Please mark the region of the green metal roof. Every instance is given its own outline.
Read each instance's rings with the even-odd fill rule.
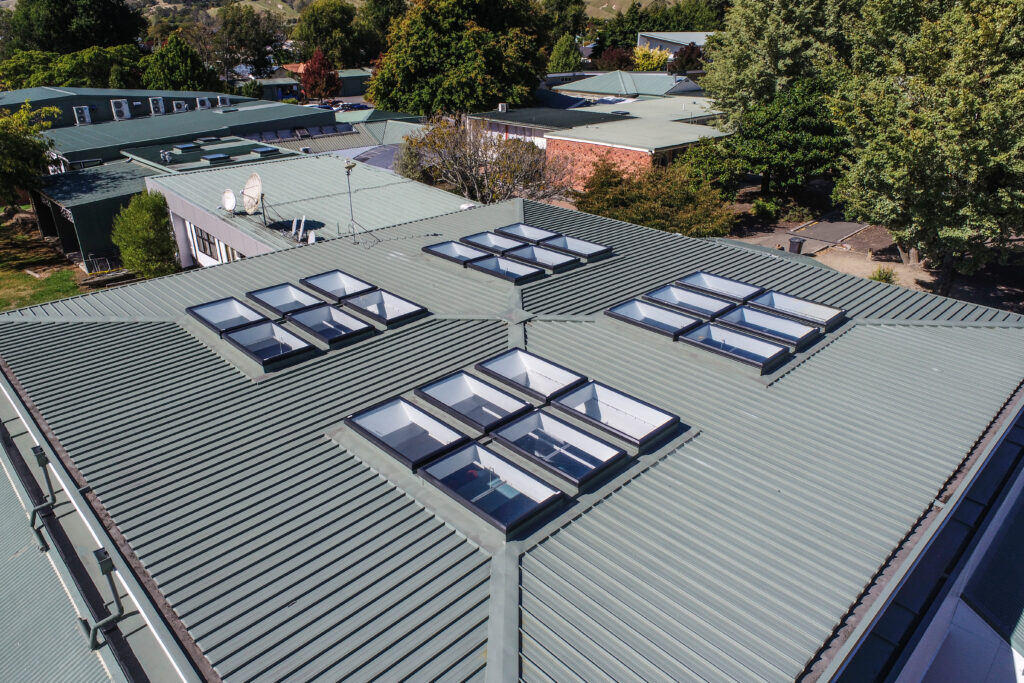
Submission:
[[[339,77],[343,79],[348,78],[357,78],[362,77],[369,78],[372,74],[372,70],[365,68],[354,68],[350,69],[342,69],[337,72]]]
[[[208,169],[212,166],[203,160],[204,155],[227,154],[231,160],[218,162],[217,168],[227,164],[251,163],[275,156],[263,157],[255,154],[254,150],[268,147],[281,150],[276,158],[293,155],[292,150],[280,149],[281,145],[277,143],[269,144],[232,136],[225,136],[207,142],[195,141],[201,146],[194,150],[176,150],[170,145],[166,144],[124,149],[122,155],[149,165],[156,169],[174,172]],[[171,162],[165,162],[161,157],[161,151],[171,152]]]
[[[696,118],[721,115],[721,111],[714,109],[714,102],[711,98],[679,95],[667,98],[638,99],[634,101],[611,104],[594,105],[586,109],[591,112],[609,113],[613,111],[627,111],[630,116],[651,121],[685,121]]]
[[[84,169],[46,177],[43,194],[69,209],[92,204],[110,199],[126,197],[145,191],[146,187],[144,179],[162,172],[146,165],[129,161],[120,161]]]
[[[358,110],[335,112],[335,118],[338,123],[354,123],[375,121],[400,120],[421,121],[422,117],[418,115],[380,110],[373,108]]]
[[[687,45],[693,42],[699,46],[704,45],[708,36],[714,35],[714,32],[645,32],[639,32],[639,37],[645,37],[657,40],[676,43],[680,45]]]
[[[351,132],[285,141],[280,141],[274,144],[279,147],[295,150],[300,150],[307,147],[313,154],[351,149],[360,149],[375,146],[379,144],[378,140],[363,128],[361,124],[356,124]]]
[[[299,81],[293,78],[285,77],[278,78],[269,78],[255,79],[262,86],[291,85],[299,85]]]
[[[563,680],[682,678],[793,680],[803,671],[1024,379],[1024,319],[1019,315],[870,281],[725,243],[696,240],[532,202],[512,201],[375,231],[380,241],[339,239],[11,312],[0,318],[0,352],[177,614],[225,680],[267,677],[468,678],[494,666],[500,678]],[[506,542],[442,494],[389,466],[385,456],[340,427],[343,416],[517,344],[678,414],[694,434],[643,456],[526,537]],[[340,268],[426,306],[434,315],[253,382],[224,344],[188,320],[184,307],[331,269]],[[700,268],[847,309],[851,322],[771,377],[603,316],[604,308]],[[614,247],[615,256],[520,288],[422,253],[422,246],[521,221]],[[201,194],[201,177],[181,189]],[[297,174],[308,184],[328,173]]]
[[[27,100],[37,105],[46,106],[55,101],[76,98],[145,98],[152,97],[185,98],[208,97],[216,101],[217,96],[225,94],[209,91],[186,91],[131,89],[86,88],[59,86],[44,86],[0,92],[0,107],[15,103],[22,103]],[[252,101],[251,98],[232,95],[232,102]]]
[[[678,122],[668,122],[661,125],[652,125],[650,121],[642,119],[628,119],[626,120],[584,126],[546,133],[545,138],[549,139],[575,141],[643,151],[650,153],[691,145],[703,139],[724,137],[729,135],[711,126]]]
[[[571,128],[578,126],[621,120],[623,116],[606,111],[599,112],[595,109],[556,109],[545,107],[532,107],[534,108],[515,109],[505,112],[491,111],[473,115],[469,118],[513,125],[556,130]]]
[[[610,95],[622,97],[653,96],[664,96],[679,90],[693,83],[688,78],[662,73],[614,71],[576,81],[555,86],[551,89],[557,92],[582,93],[597,95]]]

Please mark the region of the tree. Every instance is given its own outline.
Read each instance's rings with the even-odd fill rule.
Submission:
[[[574,39],[582,33],[586,23],[586,5],[584,0],[543,0],[541,7],[545,15],[550,40],[555,40],[557,36],[569,35]]]
[[[311,59],[304,63],[303,71],[301,75],[301,81],[304,94],[308,98],[321,100],[338,95],[340,83],[337,72],[327,59],[320,48],[316,48]]]
[[[281,49],[284,39],[284,26],[279,16],[271,13],[258,13],[250,6],[233,2],[222,7],[217,15],[220,25],[213,38],[221,71],[227,77],[236,65],[243,65],[251,69],[253,75],[260,77],[268,75],[272,68],[274,54]]]
[[[936,18],[920,20],[916,31],[893,40],[889,52],[877,60],[856,61],[852,79],[832,101],[832,109],[849,130],[850,150],[834,196],[844,203],[849,217],[887,226],[903,254],[914,248],[940,269],[940,291],[948,294],[954,272],[972,272],[1002,254],[1012,238],[1024,234],[1024,31],[1019,0],[968,0],[952,4]]]
[[[562,196],[568,192],[570,174],[568,165],[560,159],[548,160],[544,151],[531,142],[517,139],[506,139],[490,133],[482,122],[456,117],[434,117],[421,134],[407,138],[399,167],[404,176],[419,180],[428,179],[433,183],[450,187],[468,199],[486,204],[518,197],[536,200]]]
[[[0,148],[3,152],[0,156],[0,204],[12,205],[16,202],[19,190],[36,190],[42,185],[42,173],[47,167],[49,159],[48,153],[53,143],[41,133],[51,126],[51,120],[59,115],[59,110],[55,108],[33,109],[27,102],[16,111],[0,107]]]
[[[298,22],[292,32],[292,39],[300,44],[299,54],[302,59],[310,59],[316,50],[320,49],[330,62],[340,67],[353,66],[358,61],[359,53],[355,28],[353,24],[356,14],[356,8],[345,0],[317,0],[302,11]]]
[[[220,83],[216,73],[204,63],[200,55],[184,41],[178,33],[172,33],[166,45],[144,59],[144,68],[142,79],[145,87],[149,89],[198,91],[216,89]]]
[[[694,43],[690,43],[680,48],[675,52],[672,60],[668,65],[668,72],[676,74],[684,74],[689,71],[694,70],[698,70],[703,68],[703,50]]]
[[[175,240],[172,232],[167,203],[163,195],[153,192],[145,192],[133,196],[128,205],[123,208],[114,219],[111,239],[120,251],[121,260],[125,268],[143,278],[152,278],[170,274],[179,270]]]
[[[8,59],[15,50],[12,22],[13,12],[10,10],[0,8],[0,61]]]
[[[392,24],[388,50],[379,61],[376,73],[369,83],[367,97],[380,108],[422,114],[438,112],[478,111],[493,108],[499,101],[517,105],[529,102],[546,64],[538,45],[532,7],[527,0],[417,0],[402,18]]]
[[[638,45],[633,50],[633,69],[636,71],[665,71],[670,53],[667,49],[659,48],[652,48],[648,46],[642,46]]]
[[[706,138],[689,147],[676,159],[675,164],[685,166],[691,178],[698,180],[705,180],[721,192],[723,201],[732,202],[735,198],[745,171],[744,164],[733,151],[729,140],[719,140]]]
[[[599,33],[602,52],[610,48],[631,48],[636,45],[638,32],[655,29],[646,27],[646,18],[640,2],[634,1],[630,5],[625,13],[618,11],[615,16],[607,21]]]
[[[387,48],[387,38],[392,21],[401,18],[408,9],[408,0],[365,0],[357,12],[356,27],[362,45],[360,53],[363,60],[368,62],[379,57]]]
[[[577,71],[581,66],[582,62],[580,52],[575,40],[569,33],[565,33],[558,41],[555,45],[550,59],[547,66],[548,73],[561,73]]]
[[[64,53],[76,52],[91,47],[105,47],[135,43],[145,31],[147,23],[139,10],[131,7],[123,0],[18,0],[10,20],[10,29],[12,36],[12,47],[28,50],[50,51]]]
[[[614,71],[618,70],[629,71],[633,70],[633,51],[625,48],[620,48],[616,47],[603,50],[599,56],[592,61],[596,68],[603,71]]]
[[[675,164],[667,168],[655,166],[637,175],[627,175],[610,161],[602,160],[597,164],[576,201],[576,207],[581,211],[693,237],[711,237],[728,235],[734,221],[734,215],[717,190],[706,180],[692,177],[686,165]]]
[[[42,86],[58,86],[112,88],[136,88],[141,86],[141,54],[136,46],[124,45],[111,47],[94,47],[68,54],[34,51],[17,51],[7,60],[0,62],[0,82],[6,88],[22,88]]]
[[[247,79],[239,89],[239,94],[242,96],[257,99],[261,99],[263,96],[263,89],[260,83],[254,79]]]

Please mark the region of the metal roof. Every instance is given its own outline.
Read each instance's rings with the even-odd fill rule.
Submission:
[[[526,126],[551,130],[560,130],[590,124],[597,124],[609,121],[621,120],[623,116],[606,111],[600,112],[595,109],[560,109],[545,107],[531,107],[533,108],[515,109],[506,112],[492,111],[471,115],[470,118],[520,126]]]
[[[711,126],[678,122],[668,122],[663,125],[652,125],[650,120],[629,118],[625,120],[582,126],[566,130],[545,133],[544,137],[548,139],[574,141],[644,151],[651,153],[693,144],[703,139],[724,137],[729,135]]]
[[[89,88],[62,86],[42,86],[37,87],[0,92],[0,105],[8,105],[12,103],[23,103],[26,99],[36,104],[46,104],[53,101],[79,97],[84,98],[147,98],[152,97],[183,98],[207,97],[214,100],[223,93],[200,91],[186,91],[131,89]],[[233,102],[252,101],[252,98],[231,95]]]
[[[705,43],[708,37],[714,34],[714,32],[640,32],[637,37],[645,37],[661,41],[676,43],[681,46],[693,43],[702,47]]]
[[[372,76],[372,70],[365,68],[353,68],[347,69],[338,70],[338,74],[339,78],[347,78],[368,77]]]
[[[339,134],[321,136],[276,142],[275,146],[293,150],[309,149],[311,153],[318,153],[363,148],[379,144],[376,138],[362,128],[360,124],[356,124],[353,131]]]
[[[695,118],[721,115],[721,111],[714,109],[714,101],[706,97],[695,97],[678,95],[668,98],[658,98],[637,100],[612,104],[598,104],[588,107],[587,111],[594,112],[609,113],[615,111],[627,111],[630,116],[651,121],[685,121]]]
[[[660,73],[613,71],[580,80],[555,86],[551,90],[566,93],[585,93],[599,95],[614,95],[624,97],[635,97],[643,95],[654,96],[662,96],[685,90],[699,90],[699,87],[686,77]]]
[[[145,178],[160,174],[159,170],[143,164],[130,161],[119,161],[79,170],[44,177],[43,194],[69,209],[75,207],[144,192],[146,188]]]
[[[469,677],[492,665],[502,678],[577,680],[641,678],[793,679],[803,671],[1024,379],[1024,317],[866,280],[722,242],[697,240],[531,202],[512,201],[375,231],[380,241],[339,239],[15,311],[0,317],[0,352],[166,598],[222,677]],[[694,435],[646,455],[526,537],[504,543],[462,515],[449,498],[388,467],[386,457],[339,428],[343,416],[517,344],[680,415]],[[434,315],[254,382],[222,344],[189,323],[184,307],[315,273],[337,267],[426,306]],[[847,309],[852,321],[773,376],[616,322],[601,313],[604,308],[700,268]],[[613,257],[519,287],[422,253],[422,246],[521,221],[614,247]],[[308,184],[327,174],[308,171],[298,176]],[[200,194],[201,178],[181,189]]]
[[[262,86],[289,85],[299,85],[299,81],[293,78],[285,77],[280,77],[278,78],[264,78],[254,79]]]

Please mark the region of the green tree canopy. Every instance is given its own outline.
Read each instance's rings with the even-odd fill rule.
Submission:
[[[356,8],[345,0],[316,0],[302,11],[299,20],[292,32],[292,39],[299,43],[299,56],[306,61],[312,57],[316,49],[320,49],[330,62],[340,68],[354,66],[359,59],[359,49],[354,22],[356,15]]]
[[[272,69],[274,55],[280,50],[285,38],[283,23],[278,15],[271,13],[259,13],[251,6],[233,2],[224,6],[218,11],[217,18],[220,25],[214,36],[214,41],[221,72],[227,76],[236,65],[244,65],[250,68],[255,76],[261,77],[269,74]]]
[[[10,89],[43,86],[93,87],[100,88],[136,88],[141,86],[141,54],[138,48],[131,44],[111,47],[93,47],[69,54],[34,51],[17,51],[8,59],[0,63],[0,84]]]
[[[76,52],[91,47],[106,47],[134,43],[146,31],[147,23],[140,11],[131,7],[123,0],[18,0],[10,20],[13,48],[64,53]]]
[[[717,12],[707,0],[681,0],[671,3],[666,0],[654,0],[645,6],[634,0],[625,12],[618,11],[615,16],[605,21],[598,31],[600,50],[617,47],[630,49],[636,45],[638,32],[665,31],[713,31],[721,28],[721,22]]]
[[[560,40],[560,36],[568,34],[575,39],[583,32],[587,20],[586,9],[586,3],[582,0],[543,0],[541,6],[545,16],[548,34],[551,41]]]
[[[220,83],[215,72],[205,64],[199,54],[184,41],[178,33],[173,33],[166,44],[144,59],[143,84],[146,88],[162,90],[191,90],[196,91],[217,89]]]
[[[305,62],[301,78],[302,87],[306,97],[320,100],[336,96],[339,91],[340,84],[337,72],[326,57],[320,48],[316,48],[311,59]]]
[[[392,21],[402,17],[408,9],[408,0],[364,0],[358,11],[355,25],[361,42],[360,52],[362,60],[366,63],[378,58],[387,48],[387,38]]]
[[[548,73],[560,73],[577,71],[581,66],[582,61],[578,46],[572,35],[565,33],[558,41],[555,45],[550,59],[547,66]]]
[[[392,25],[388,52],[384,54],[368,87],[368,98],[380,108],[422,114],[438,112],[478,111],[492,108],[501,101],[516,105],[529,102],[546,63],[538,47],[534,25],[537,18],[528,0],[416,0],[404,17]]]
[[[254,79],[248,79],[243,83],[239,89],[239,94],[243,96],[258,99],[263,98],[263,89],[260,83]]]
[[[118,248],[124,267],[142,278],[151,278],[171,274],[179,269],[175,242],[172,231],[166,200],[161,193],[146,192],[134,196],[126,207],[122,209],[114,219],[111,239]]]
[[[0,157],[0,204],[11,205],[15,203],[19,189],[28,190],[38,189],[42,182],[42,175],[48,164],[48,152],[52,146],[51,141],[40,134],[51,126],[50,120],[59,115],[59,110],[52,108],[33,109],[26,102],[20,109],[13,111],[0,107],[0,150],[4,150]]]

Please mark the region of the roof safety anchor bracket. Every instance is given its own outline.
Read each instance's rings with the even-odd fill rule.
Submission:
[[[105,548],[100,548],[94,551],[101,573],[106,576],[116,610],[111,614],[91,626],[86,618],[79,618],[80,625],[89,640],[89,649],[96,650],[100,648],[99,635],[102,630],[119,622],[125,615],[124,606],[115,585],[113,576],[115,569],[112,559]]]
[[[47,489],[47,493],[42,503],[33,507],[30,516],[30,525],[41,552],[46,552],[50,549],[42,532],[42,527],[36,524],[44,513],[52,513],[56,500],[48,465],[49,461],[41,446],[32,447],[32,452],[35,457],[37,465],[41,468]]]

